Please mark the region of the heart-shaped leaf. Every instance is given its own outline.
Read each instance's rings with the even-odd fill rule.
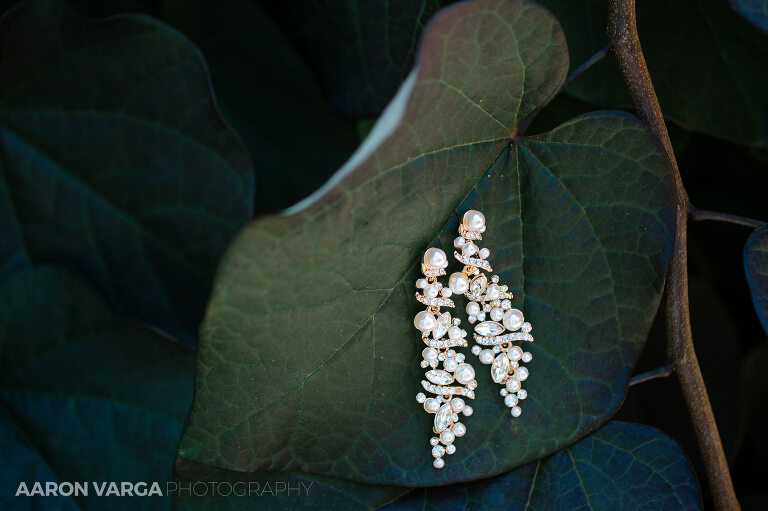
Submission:
[[[768,333],[768,227],[762,227],[754,231],[748,239],[744,249],[744,264],[747,280],[752,296],[752,300],[756,311],[766,333]]]
[[[0,222],[24,244],[0,249],[0,258],[17,260],[23,252],[33,261],[59,262],[77,268],[95,284],[113,307],[193,343],[218,259],[235,230],[250,217],[253,193],[253,177],[246,149],[220,117],[211,94],[208,76],[198,50],[176,31],[146,17],[128,16],[97,22],[74,13],[63,3],[44,0],[25,3],[8,12],[0,25],[0,200]]]
[[[0,425],[2,442],[10,442],[10,447],[0,449],[0,459],[3,469],[0,503],[4,509],[17,508],[27,497],[14,497],[20,482],[24,481],[31,492],[35,481],[71,481],[160,482],[164,494],[166,481],[170,480],[173,455],[191,396],[193,350],[181,343],[170,340],[135,322],[115,317],[92,289],[66,271],[52,267],[39,267],[14,273],[0,284],[0,399]],[[98,498],[91,486],[88,499],[74,496],[70,502],[63,500],[62,507],[100,509],[135,509],[137,502],[129,498]]]
[[[762,145],[761,119],[768,101],[768,42],[768,38],[731,9],[726,1],[692,0],[646,0],[637,3],[637,19],[643,51],[664,115],[687,129],[724,138],[739,144]],[[541,0],[562,22],[569,42],[572,63],[577,66],[607,42],[605,28],[608,22],[608,2],[603,0],[576,2],[568,0]],[[568,92],[585,101],[608,107],[628,107],[632,105],[615,59],[608,57],[569,86]]]
[[[768,0],[729,0],[734,9],[741,14],[748,20],[764,32],[768,33]]]
[[[558,23],[545,9],[526,1],[481,0],[459,4],[439,13],[429,24],[419,54],[418,65],[357,154],[323,189],[288,216],[262,218],[250,224],[237,238],[224,259],[201,333],[195,400],[179,452],[186,460],[239,471],[284,470],[318,473],[363,481],[413,485],[443,483],[497,474],[560,449],[600,426],[622,402],[629,375],[657,307],[672,240],[672,184],[657,145],[633,116],[608,111],[578,118],[540,137],[519,137],[518,123],[554,95],[563,81],[568,64],[566,46]],[[431,420],[413,399],[423,375],[417,361],[423,345],[411,322],[419,308],[412,287],[422,252],[439,237],[446,251],[456,231],[456,210],[482,208],[488,220],[487,246],[491,248],[491,261],[534,326],[536,334],[526,414],[514,422],[498,400],[498,387],[481,375],[475,411],[486,420],[467,420],[468,432],[443,470],[432,469],[428,440]],[[510,431],[515,435],[515,449],[507,449]]]

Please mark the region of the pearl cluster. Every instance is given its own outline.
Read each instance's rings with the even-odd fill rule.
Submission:
[[[443,456],[453,454],[456,450],[453,440],[466,434],[466,426],[459,421],[459,413],[469,417],[474,411],[459,395],[473,400],[476,384],[474,368],[466,362],[464,354],[457,353],[449,346],[466,346],[467,331],[462,329],[458,318],[452,319],[449,312],[440,313],[440,306],[454,307],[453,302],[448,299],[455,293],[463,293],[462,287],[450,279],[447,288],[437,281],[438,275],[444,275],[449,261],[444,251],[437,248],[430,248],[425,252],[422,262],[422,271],[426,277],[416,280],[416,287],[424,294],[416,293],[418,301],[428,304],[428,309],[418,312],[414,319],[414,325],[422,334],[422,339],[427,346],[422,352],[421,368],[430,368],[425,374],[428,381],[421,381],[425,391],[434,393],[435,397],[428,398],[422,391],[415,397],[423,406],[425,411],[435,415],[433,430],[438,436],[431,438],[433,466],[438,469],[446,465]],[[442,340],[447,335],[448,341]]]
[[[493,275],[489,283],[487,278],[480,270],[491,271],[485,261],[489,255],[487,249],[480,249],[468,239],[481,239],[480,233],[485,232],[485,217],[478,211],[470,210],[465,213],[459,228],[460,236],[455,239],[454,246],[462,251],[461,258],[456,252],[455,257],[466,262],[467,257],[478,254],[479,264],[467,264],[462,273],[463,279],[453,274],[449,280],[462,281],[462,293],[470,300],[466,307],[469,323],[476,323],[474,338],[479,343],[472,347],[472,353],[478,357],[481,363],[490,366],[492,378],[495,382],[506,386],[499,391],[513,417],[519,417],[522,412],[518,402],[527,397],[527,391],[522,388],[522,382],[529,377],[529,369],[520,365],[532,361],[532,354],[511,343],[516,340],[534,341],[529,333],[532,329],[531,324],[525,321],[523,313],[511,305],[513,296],[509,291],[508,286],[500,285],[498,275]],[[520,331],[520,334],[509,333],[505,335],[505,331],[514,332]]]

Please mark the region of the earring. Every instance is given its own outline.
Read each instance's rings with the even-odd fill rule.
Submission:
[[[416,287],[422,291],[416,293],[417,300],[427,306],[426,310],[420,312],[415,316],[414,324],[422,334],[422,340],[427,346],[422,352],[421,368],[430,367],[421,383],[425,391],[436,396],[428,398],[422,391],[415,397],[428,413],[434,414],[433,431],[437,436],[431,438],[433,466],[439,469],[445,465],[444,454],[453,454],[456,450],[453,440],[466,434],[466,426],[459,421],[459,413],[469,417],[474,411],[460,396],[474,400],[476,384],[474,370],[461,353],[456,353],[453,348],[467,346],[466,331],[459,328],[460,320],[456,318],[452,320],[449,312],[440,313],[440,307],[455,307],[451,298],[452,290],[437,281],[438,277],[444,275],[448,262],[445,252],[437,248],[430,248],[425,252],[421,268],[424,276],[416,281]],[[437,368],[442,361],[442,369]]]
[[[491,364],[491,375],[494,382],[506,386],[499,391],[514,418],[522,414],[519,402],[527,397],[527,391],[522,388],[522,382],[528,378],[529,370],[520,364],[532,361],[532,354],[514,345],[515,341],[533,341],[531,324],[524,321],[523,313],[511,305],[512,294],[506,285],[498,285],[499,277],[493,274],[489,280],[480,270],[490,273],[492,269],[487,259],[491,252],[486,248],[479,248],[474,242],[482,239],[482,233],[486,230],[484,214],[475,210],[469,210],[464,214],[459,229],[459,236],[454,241],[454,246],[462,252],[454,252],[454,257],[465,265],[462,272],[453,273],[449,279],[450,290],[464,294],[469,301],[466,307],[469,323],[476,323],[474,337],[476,344],[470,351],[484,364]]]

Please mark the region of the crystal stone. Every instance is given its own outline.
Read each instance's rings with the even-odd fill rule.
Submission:
[[[447,333],[448,329],[451,325],[451,316],[449,312],[445,312],[437,318],[436,325],[433,330],[432,333],[434,339],[440,339]]]
[[[448,428],[451,424],[453,412],[449,404],[444,404],[439,410],[436,415],[434,421],[434,430],[438,433],[440,433]]]
[[[470,292],[473,296],[477,296],[483,293],[487,286],[487,278],[484,274],[472,280],[470,284]]]
[[[491,375],[494,382],[499,383],[503,383],[507,379],[509,368],[509,360],[504,352],[496,357],[491,367]]]
[[[495,321],[485,321],[478,324],[474,327],[476,333],[482,336],[494,336],[504,331],[504,327],[499,323]]]
[[[433,383],[437,385],[447,385],[454,382],[454,378],[451,374],[444,370],[433,369],[429,371],[425,374],[428,380]]]

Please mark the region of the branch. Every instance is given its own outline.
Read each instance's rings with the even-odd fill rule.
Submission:
[[[669,363],[665,364],[665,365],[655,369],[647,371],[632,377],[628,385],[631,386],[645,382],[653,379],[667,377],[671,375],[673,371],[672,367]]]
[[[713,220],[741,225],[753,228],[759,228],[765,226],[767,223],[753,219],[732,214],[703,210],[692,207],[689,213],[690,219],[696,221],[709,220]]]
[[[667,301],[666,307],[668,352],[671,363],[677,373],[701,451],[710,488],[716,508],[722,510],[740,510],[714,416],[694,349],[690,322],[687,265],[687,223],[689,204],[687,192],[683,186],[679,170],[660,107],[641,48],[636,23],[635,0],[611,0],[609,11],[609,37],[637,113],[660,145],[666,156],[675,182],[676,203],[676,227],[673,251],[666,283]]]

